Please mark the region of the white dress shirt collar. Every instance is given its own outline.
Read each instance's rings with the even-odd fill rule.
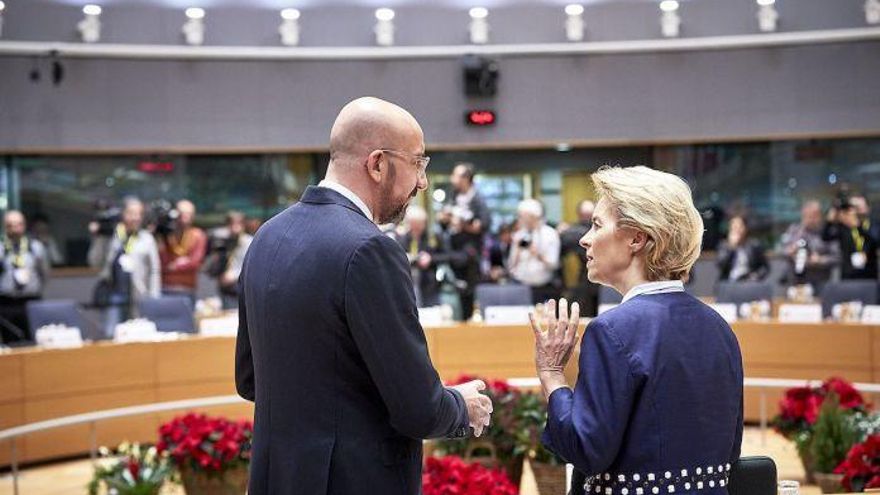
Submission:
[[[318,184],[318,187],[323,187],[334,190],[356,205],[372,223],[373,221],[373,216],[371,211],[364,201],[352,191],[343,185],[331,180],[325,179]]]
[[[622,300],[622,303],[639,295],[659,294],[673,292],[683,292],[684,290],[683,282],[680,280],[668,280],[662,281],[650,282],[638,285],[629,290]]]

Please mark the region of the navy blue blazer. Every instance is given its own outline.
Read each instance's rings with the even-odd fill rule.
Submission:
[[[548,410],[549,417],[542,440],[546,446],[592,480],[590,493],[627,493],[635,495],[640,486],[647,495],[660,483],[658,493],[727,494],[723,476],[740,454],[743,425],[743,378],[742,359],[737,339],[727,323],[712,309],[685,292],[639,295],[592,320],[585,331],[580,348],[579,372],[575,389],[561,388],[550,394]]]
[[[383,234],[353,203],[328,188],[308,187],[300,201],[271,219],[259,229],[248,251],[240,279],[240,316],[235,361],[236,389],[242,397],[255,402],[254,431],[249,493],[302,495],[372,493],[409,495],[421,492],[422,438],[467,435],[468,411],[460,394],[443,386],[431,362],[419,320],[406,255],[396,241]]]

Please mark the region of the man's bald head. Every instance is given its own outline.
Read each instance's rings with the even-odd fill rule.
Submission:
[[[8,210],[4,216],[4,225],[7,236],[16,239],[24,235],[26,228],[26,223],[24,215],[19,210]]]
[[[416,120],[409,112],[394,104],[374,97],[363,97],[353,100],[344,106],[337,117],[331,130],[329,147],[331,162],[335,164],[345,164],[364,159],[368,154],[377,149],[401,146],[400,142],[416,140],[421,144],[423,140],[423,132]],[[409,152],[423,153],[423,149],[404,149]],[[418,143],[415,147],[424,146]]]

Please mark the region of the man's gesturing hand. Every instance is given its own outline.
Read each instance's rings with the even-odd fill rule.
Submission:
[[[490,416],[493,411],[492,401],[487,397],[479,392],[487,387],[482,380],[473,380],[462,384],[449,387],[457,390],[465,400],[467,407],[469,419],[469,425],[473,430],[475,436],[479,437],[483,431],[490,423]]]

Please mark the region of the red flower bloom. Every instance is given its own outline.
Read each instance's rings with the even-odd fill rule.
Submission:
[[[186,464],[196,469],[211,471],[223,471],[241,462],[247,462],[250,458],[250,439],[253,433],[253,427],[250,421],[231,421],[218,417],[214,418],[201,414],[189,413],[161,426],[159,430],[160,438],[156,448],[161,452],[169,451],[173,461],[179,465]]]
[[[428,458],[422,479],[424,495],[518,495],[518,490],[513,485],[505,473],[499,469],[490,469],[476,463],[472,464],[465,463],[461,458],[454,456],[447,456],[440,458]]]
[[[835,473],[843,474],[842,484],[849,491],[862,491],[866,488],[880,487],[880,434],[876,434],[869,437],[862,443],[854,445],[847,454],[843,462],[835,468]]]

